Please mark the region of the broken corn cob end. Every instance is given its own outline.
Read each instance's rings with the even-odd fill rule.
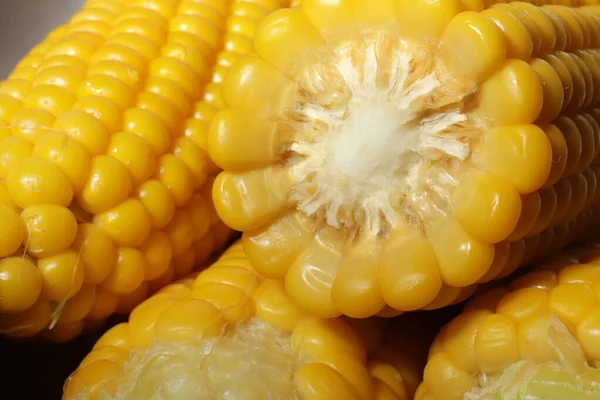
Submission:
[[[305,0],[295,7],[274,12],[259,25],[254,42],[256,53],[233,66],[223,83],[224,109],[214,117],[208,137],[208,151],[214,163],[223,169],[214,184],[213,197],[218,215],[230,226],[243,232],[244,248],[260,274],[283,280],[290,296],[305,310],[325,318],[344,314],[356,318],[447,306],[470,295],[475,284],[507,276],[520,266],[597,230],[599,190],[600,111],[597,107],[600,90],[600,52],[600,6],[594,5],[579,8],[545,2],[505,2],[408,0],[348,1]]]
[[[280,282],[262,278],[255,272],[245,256],[240,244],[235,244],[212,266],[193,277],[166,287],[137,307],[131,314],[128,322],[116,326],[104,334],[66,383],[63,400],[149,399],[159,393],[165,398],[182,399],[221,398],[322,400],[411,400],[418,383],[427,348],[419,361],[415,356],[416,334],[413,339],[404,325],[394,332],[385,330],[387,320],[382,319],[356,320],[342,319],[322,319],[308,316],[290,302]]]
[[[8,78],[0,83],[0,333],[12,338],[42,336],[54,341],[68,341],[84,329],[97,325],[113,314],[126,314],[150,294],[174,280],[184,278],[227,244],[233,231],[221,222],[212,204],[211,191],[216,171],[206,152],[206,128],[220,105],[221,80],[233,61],[252,51],[252,39],[257,23],[270,12],[287,4],[278,0],[89,0],[69,22],[58,28],[19,62]]]
[[[542,264],[535,270],[513,281],[506,287],[496,287],[483,292],[470,300],[461,314],[441,330],[432,345],[424,372],[424,380],[416,394],[415,400],[503,399],[510,400],[528,399],[537,400],[547,399],[560,400],[580,399],[589,400],[600,398],[600,290],[600,246],[596,242],[566,252]]]

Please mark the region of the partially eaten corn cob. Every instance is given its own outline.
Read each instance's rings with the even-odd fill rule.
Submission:
[[[494,288],[486,291],[470,300],[463,313],[442,329],[431,347],[428,364],[424,370],[424,379],[414,400],[450,400],[491,399],[516,400],[520,399],[585,400],[600,399],[600,248],[597,242],[586,247],[582,247],[546,262],[538,269],[515,280],[506,288]]]
[[[385,339],[386,320],[368,320],[320,319],[307,316],[289,301],[280,282],[261,278],[252,268],[239,245],[233,246],[214,264],[193,278],[166,287],[137,307],[132,313],[128,322],[116,326],[106,333],[65,384],[63,400],[147,399],[208,400],[226,399],[249,400],[280,399],[317,400],[375,400],[412,399],[423,364],[419,359],[417,335],[411,338],[405,325]]]
[[[231,232],[219,219],[212,205],[211,190],[215,172],[206,153],[206,123],[194,119],[206,110],[205,99],[219,65],[216,61],[221,53],[247,53],[231,44],[232,28],[253,25],[271,11],[284,5],[280,0],[89,0],[67,25],[59,27],[25,57],[6,80],[0,83],[0,332],[12,336],[29,336],[42,332],[52,340],[67,340],[78,334],[86,321],[93,325],[114,313],[127,313],[149,294],[176,278],[182,278],[227,242]],[[251,29],[232,38],[251,43]]]
[[[422,308],[438,308],[463,299],[473,292],[473,285],[505,276],[524,264],[598,229],[600,138],[600,49],[600,8],[595,1],[547,1],[499,3],[479,0],[302,0],[300,6],[271,13],[259,26],[255,39],[256,55],[234,65],[223,83],[224,109],[214,118],[209,135],[209,154],[222,171],[213,187],[213,199],[219,216],[232,228],[242,231],[245,250],[259,273],[285,281],[286,290],[301,307],[323,317],[389,315]]]

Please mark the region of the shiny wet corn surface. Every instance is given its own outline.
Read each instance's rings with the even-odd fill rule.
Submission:
[[[63,399],[124,399],[157,398],[186,400],[235,398],[241,400],[273,398],[307,400],[311,399],[402,400],[411,399],[420,378],[419,344],[419,338],[398,324],[398,330],[387,328],[384,320],[319,319],[305,314],[291,302],[280,282],[261,277],[253,270],[239,243],[229,248],[217,262],[197,275],[166,287],[140,305],[132,312],[128,322],[116,326],[104,334],[66,383]]]
[[[506,287],[491,288],[470,299],[462,313],[440,331],[430,350],[428,363],[424,370],[424,380],[414,400],[493,399],[500,398],[509,400],[522,398],[567,400],[572,399],[596,399],[600,397],[600,352],[600,314],[598,310],[600,279],[599,249],[597,241],[588,245],[570,250],[539,265],[534,271],[514,280]]]
[[[224,246],[232,232],[219,219],[212,204],[211,189],[216,169],[206,153],[206,128],[219,106],[221,79],[234,60],[252,51],[252,38],[256,24],[270,12],[286,4],[273,0],[224,1],[220,0],[89,0],[70,22],[58,28],[24,58],[0,87],[0,333],[20,337],[41,334],[58,341],[70,340],[86,327],[94,328],[113,313],[127,313],[149,295],[173,280],[182,278]]]
[[[215,180],[213,199],[218,214],[228,225],[243,232],[244,248],[260,273],[285,281],[286,290],[301,307],[320,316],[391,316],[417,309],[433,309],[460,302],[472,294],[477,284],[510,275],[516,268],[597,231],[600,134],[598,101],[599,87],[600,8],[593,2],[515,2],[497,4],[475,1],[381,1],[376,4],[361,0],[338,2],[306,0],[296,7],[271,13],[259,27],[255,39],[256,55],[236,63],[222,84],[225,109],[217,114],[210,127],[207,147],[214,163],[225,170]]]

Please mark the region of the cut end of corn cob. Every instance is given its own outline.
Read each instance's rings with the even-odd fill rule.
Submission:
[[[593,220],[597,216],[600,133],[598,49],[600,42],[600,6],[573,7],[515,2],[484,7],[482,2],[413,0],[345,1],[306,0],[296,7],[271,13],[259,26],[254,40],[256,55],[235,63],[223,83],[224,109],[214,117],[207,140],[211,159],[224,170],[217,178],[212,192],[216,210],[226,224],[243,232],[244,248],[260,273],[285,281],[286,290],[299,305],[320,316],[349,316],[392,315],[417,309],[442,307],[467,297],[478,283],[506,276],[520,266],[595,230]]]
[[[424,370],[424,380],[415,396],[415,400],[551,399],[561,400],[574,399],[600,399],[600,337],[599,333],[600,313],[598,315],[600,274],[598,244],[594,243],[568,252],[543,264],[536,270],[516,279],[506,288],[497,287],[484,291],[469,301],[461,314],[440,331],[430,350],[428,363]]]
[[[114,313],[128,313],[144,298],[175,279],[181,279],[224,247],[233,232],[219,220],[210,197],[216,169],[206,153],[207,126],[220,106],[221,81],[233,60],[252,51],[252,39],[257,23],[270,12],[288,4],[282,0],[88,0],[81,11],[30,52],[0,86],[0,333],[15,337],[41,334],[53,340],[69,340],[87,325],[94,326]]]
[[[522,399],[541,400],[545,399],[564,400],[577,399],[588,400],[600,398],[600,377],[599,370],[589,365],[579,344],[567,328],[556,316],[552,315],[547,324],[547,340],[554,351],[556,360],[541,363],[528,360],[523,360],[510,365],[500,374],[482,374],[479,379],[481,386],[473,389],[464,395],[464,400],[491,399],[515,400]]]
[[[166,287],[132,311],[129,322],[115,326],[98,341],[93,350],[66,382],[63,400],[96,399],[151,399],[159,395],[166,399],[214,399],[233,398],[242,400],[263,399],[382,400],[387,399],[408,400],[413,396],[419,377],[418,341],[416,335],[411,339],[405,327],[397,332],[385,329],[387,321],[375,319],[366,320],[322,319],[307,316],[289,300],[280,282],[262,278],[253,270],[242,250],[240,243],[231,247],[217,262],[196,276]]]
[[[265,392],[276,399],[297,399],[292,379],[304,362],[292,354],[289,334],[257,320],[253,320],[218,338],[212,338],[184,343],[180,341],[158,345],[146,350],[135,351],[135,355],[129,356],[131,364],[122,376],[111,383],[117,388],[113,394],[100,394],[97,399],[132,399],[143,398],[152,399],[159,393],[166,393],[168,398],[187,399],[216,399],[230,397],[238,399],[261,399]],[[66,397],[70,399],[88,398],[89,393],[84,392],[79,395]],[[102,347],[94,352],[102,352]]]

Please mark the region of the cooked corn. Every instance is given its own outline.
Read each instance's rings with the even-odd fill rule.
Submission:
[[[232,228],[242,231],[245,250],[258,271],[266,276],[284,280],[287,292],[301,307],[322,317],[393,315],[409,310],[439,308],[470,296],[475,284],[506,276],[522,264],[541,257],[598,227],[600,132],[600,68],[600,6],[569,7],[548,2],[497,4],[491,1],[369,0],[330,1],[304,0],[300,6],[271,13],[258,28],[255,40],[256,55],[234,65],[222,84],[225,109],[218,113],[210,127],[208,146],[212,161],[224,170],[213,185],[213,200],[219,216]]]
[[[289,301],[281,282],[262,278],[256,274],[244,254],[239,243],[229,249],[216,263],[196,276],[166,287],[137,307],[132,313],[128,322],[116,326],[104,334],[66,383],[63,400],[130,399],[256,399],[405,400],[412,399],[420,375],[419,340],[403,326],[387,331],[384,319],[355,320],[314,318],[306,315]]]
[[[424,380],[414,400],[524,399],[583,400],[600,399],[600,248],[597,242],[550,259],[535,270],[515,280],[506,288],[494,288],[486,291],[470,300],[463,313],[442,329],[431,347],[428,363],[424,371]]]
[[[282,0],[232,0],[229,15],[224,25],[225,32],[223,36],[223,43],[222,50],[217,54],[212,74],[212,82],[205,87],[202,101],[195,104],[192,117],[187,119],[183,125],[184,135],[194,140],[203,150],[208,151],[207,142],[208,127],[218,110],[223,109],[222,83],[224,78],[235,61],[250,54],[254,50],[252,41],[258,24],[267,14],[281,7]],[[209,161],[208,169],[212,173],[219,171],[217,167]]]
[[[211,188],[215,177],[205,150],[206,137],[186,128],[204,106],[208,91],[217,91],[211,82],[222,66],[216,62],[219,54],[236,52],[236,40],[250,41],[251,30],[232,34],[236,26],[250,26],[284,3],[277,0],[89,0],[67,25],[59,27],[27,55],[0,86],[0,320],[0,332],[12,336],[30,336],[42,332],[52,340],[68,340],[79,333],[86,322],[95,325],[113,313],[127,313],[149,294],[176,278],[183,277],[227,242],[232,231],[220,221],[211,202]]]

